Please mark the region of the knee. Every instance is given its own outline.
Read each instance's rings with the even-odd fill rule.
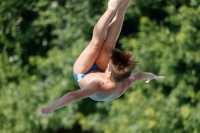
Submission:
[[[91,47],[96,50],[101,50],[102,46],[104,42],[100,40],[96,39],[92,39],[91,43],[90,44]]]
[[[112,49],[114,48],[110,45],[106,44],[104,44],[102,48],[102,51],[106,54],[110,54]]]
[[[107,39],[103,45],[105,48],[106,49],[110,50],[114,48],[115,46],[116,41],[109,41]]]

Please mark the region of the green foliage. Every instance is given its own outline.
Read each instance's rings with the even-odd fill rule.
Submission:
[[[99,103],[105,108],[110,106],[107,117],[104,117],[98,114],[91,114],[82,126],[86,129],[94,128],[95,132],[103,132],[107,133],[118,132],[128,133],[133,132],[155,132],[164,133],[175,132],[179,133],[188,132],[192,132],[196,133],[200,131],[199,124],[199,115],[198,111],[200,104],[199,94],[200,94],[198,81],[200,78],[199,74],[200,58],[200,50],[199,33],[200,19],[198,14],[200,13],[199,8],[185,6],[181,6],[177,9],[172,6],[163,8],[169,16],[165,17],[162,22],[156,21],[149,16],[141,16],[139,24],[138,33],[132,39],[125,37],[120,40],[123,49],[135,51],[134,52],[140,64],[137,70],[151,71],[159,75],[165,75],[166,77],[164,81],[160,82],[151,82],[150,85],[144,85],[144,83],[139,83],[131,88],[134,90],[126,92],[124,99],[112,101],[112,103]]]
[[[198,0],[185,1],[185,0],[178,1],[172,0],[166,1],[162,0],[138,1],[133,1],[127,12],[122,32],[118,43],[120,48],[133,51],[139,61],[139,65],[135,71],[150,71],[156,74],[166,76],[165,80],[161,81],[153,81],[149,84],[145,84],[141,81],[132,86],[121,98],[108,102],[95,102],[89,99],[83,99],[58,110],[50,116],[43,116],[39,115],[38,110],[57,99],[69,91],[80,89],[73,79],[72,70],[73,64],[78,56],[91,39],[92,29],[94,25],[106,8],[107,0],[102,1],[94,0],[90,1],[66,0],[58,0],[18,1],[14,0],[10,1],[2,0],[0,3],[0,11],[1,15],[0,22],[0,99],[0,128],[2,133],[34,133],[77,132],[82,132],[127,133],[137,132],[138,133],[148,133],[152,132],[165,133],[174,132],[178,133],[191,132],[196,133],[200,132],[200,113],[199,115],[200,105],[199,77],[200,69],[200,33],[198,29],[200,28],[200,4]]]

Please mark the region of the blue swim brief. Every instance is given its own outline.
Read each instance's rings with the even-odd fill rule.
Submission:
[[[80,81],[81,80],[89,73],[92,71],[96,70],[100,71],[100,70],[96,64],[93,64],[93,65],[90,70],[89,69],[86,73],[82,74],[76,74],[73,70],[73,74],[76,81],[77,82],[79,83]]]

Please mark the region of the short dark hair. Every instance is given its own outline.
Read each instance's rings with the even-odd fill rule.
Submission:
[[[129,52],[121,51],[115,48],[114,47],[111,51],[110,61],[111,61],[109,66],[109,70],[110,70],[113,76],[114,81],[117,83],[123,82],[123,81],[129,77],[130,77],[131,74],[133,70],[138,64],[137,60],[136,62],[134,57],[134,59],[132,59],[133,54],[130,50]]]

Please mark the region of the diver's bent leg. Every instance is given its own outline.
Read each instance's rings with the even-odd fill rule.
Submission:
[[[108,3],[108,7],[104,14],[102,16],[99,20],[95,26],[93,30],[93,36],[91,41],[89,44],[81,54],[76,61],[74,65],[74,71],[77,73],[84,73],[88,71],[92,66],[97,58],[102,48],[102,46],[104,43],[104,39],[105,33],[111,20],[113,16],[116,12],[117,10],[120,6],[120,4],[125,3],[123,2],[127,0],[111,0],[108,2],[112,1],[113,3],[115,2],[116,2],[115,6],[111,6],[112,4],[112,3]]]
[[[124,19],[124,18],[126,11],[126,10],[130,4],[132,0],[127,0],[126,3],[123,4],[118,10],[115,16],[112,21],[109,25],[106,38],[105,43],[107,45],[111,45],[111,47],[115,47],[115,45],[121,31]]]
[[[107,68],[107,64],[109,63],[110,50],[115,47],[115,45],[121,31],[124,19],[124,17],[126,10],[130,4],[130,2],[133,0],[129,0],[121,6],[118,10],[115,16],[112,21],[109,25],[107,32],[107,34],[106,38],[104,42],[104,46],[103,44],[101,52],[99,55],[96,61],[95,62],[99,67],[102,71],[106,71],[104,70]]]
[[[120,7],[128,1],[129,0],[109,0],[107,9],[103,16],[101,17],[95,26],[93,30],[93,35],[92,39],[98,41],[104,41],[104,37],[107,30],[109,24],[113,16]]]

